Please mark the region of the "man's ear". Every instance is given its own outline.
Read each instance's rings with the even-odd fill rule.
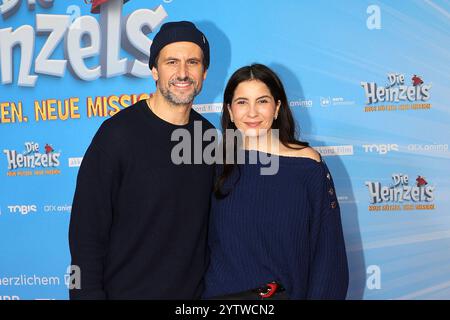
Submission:
[[[159,77],[158,71],[156,67],[154,65],[151,70],[153,79],[156,81],[158,81]]]
[[[203,80],[205,80],[207,75],[208,70],[206,69],[204,72],[203,76]]]

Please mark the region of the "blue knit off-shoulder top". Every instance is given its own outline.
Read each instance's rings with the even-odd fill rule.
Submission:
[[[332,177],[325,162],[307,158],[270,155],[257,151],[245,151],[246,164],[239,164],[224,186],[224,190],[231,190],[228,196],[223,199],[212,196],[208,244],[210,255],[210,262],[205,277],[205,290],[202,298],[209,298],[254,289],[272,281],[279,281],[286,289],[287,293],[291,299],[345,299],[348,285],[348,267],[339,206]],[[261,175],[261,168],[269,166],[259,162],[251,164],[249,160],[262,157],[278,157],[278,173],[270,175]]]

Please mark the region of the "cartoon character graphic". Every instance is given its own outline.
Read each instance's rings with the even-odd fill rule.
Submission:
[[[85,0],[83,1],[87,4],[92,4],[91,13],[99,13],[100,11],[100,6],[103,4],[108,2],[110,0]],[[128,2],[130,0],[123,0],[124,3]]]
[[[423,84],[423,81],[419,76],[415,75],[412,78],[413,87],[414,86],[419,86]]]
[[[44,148],[45,148],[45,153],[48,154],[54,151],[54,149],[48,144],[46,144]]]
[[[426,185],[429,183],[424,179],[426,178],[419,175],[416,179],[417,185],[417,187],[421,187]]]

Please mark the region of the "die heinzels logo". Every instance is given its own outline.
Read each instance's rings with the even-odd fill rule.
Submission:
[[[40,151],[40,145],[35,142],[24,142],[25,149],[22,153],[15,150],[4,149],[3,152],[6,157],[7,163],[7,176],[21,176],[44,175],[54,175],[62,173],[58,168],[60,165],[60,159],[61,154],[60,152],[56,152],[53,146],[47,143],[44,146],[42,154]]]
[[[369,196],[370,200],[369,211],[400,211],[423,210],[435,210],[435,204],[433,203],[435,196],[435,186],[430,185],[426,177],[418,174],[413,183],[410,183],[409,175],[396,173],[392,175],[392,184],[386,186],[382,186],[381,182],[366,181],[365,184],[368,188]]]
[[[374,82],[360,82],[364,90],[366,98],[364,112],[389,111],[425,110],[431,109],[431,104],[427,102],[430,98],[430,91],[433,84],[425,83],[421,75],[414,74],[407,78],[405,74],[397,73],[388,73],[387,78],[388,82],[385,86],[381,86]]]

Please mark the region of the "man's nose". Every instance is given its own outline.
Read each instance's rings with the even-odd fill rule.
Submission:
[[[180,63],[178,68],[177,73],[178,78],[184,79],[187,78],[188,73],[186,64],[184,63]]]

